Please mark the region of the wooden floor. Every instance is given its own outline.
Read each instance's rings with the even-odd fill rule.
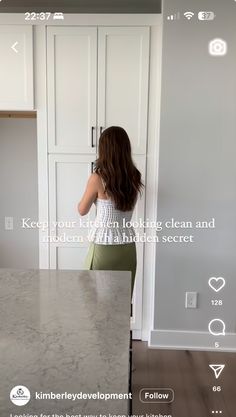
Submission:
[[[236,353],[207,352],[148,349],[146,342],[137,341],[133,341],[133,357],[132,362],[135,369],[132,374],[133,409],[131,414],[147,417],[159,416],[184,417],[208,417],[213,416],[232,417],[236,417]],[[175,393],[175,398],[173,403],[169,404],[144,404],[139,399],[139,391],[143,388],[172,388]],[[225,367],[218,379],[215,378],[214,373],[208,364],[225,364]],[[213,386],[221,386],[221,392],[213,392]]]

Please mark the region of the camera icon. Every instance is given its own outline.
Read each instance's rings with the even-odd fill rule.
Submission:
[[[209,43],[209,54],[213,56],[222,56],[226,55],[227,51],[227,42],[221,39],[217,38],[218,39],[214,39],[210,42]]]

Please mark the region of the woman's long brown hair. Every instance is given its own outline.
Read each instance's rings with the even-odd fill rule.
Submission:
[[[111,126],[103,131],[99,140],[99,156],[95,163],[95,167],[94,171],[101,176],[105,184],[105,190],[107,194],[114,202],[116,208],[122,211],[129,211],[133,209],[139,192],[141,194],[142,187],[144,186],[141,180],[141,174],[133,162],[131,154],[131,144],[127,133],[123,128],[116,126]]]

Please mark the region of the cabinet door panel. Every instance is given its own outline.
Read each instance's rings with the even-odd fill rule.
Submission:
[[[49,156],[49,200],[50,210],[49,214],[50,228],[50,268],[56,268],[62,265],[66,265],[69,270],[70,260],[72,260],[71,268],[73,269],[76,263],[79,269],[83,269],[84,255],[87,251],[89,244],[87,237],[89,229],[89,222],[93,221],[95,217],[95,206],[92,207],[88,215],[81,217],[77,210],[77,205],[81,198],[91,171],[91,164],[93,160],[93,156],[65,155],[58,155],[54,154]],[[79,254],[76,262],[74,254],[76,252],[76,248]],[[73,248],[73,251],[65,250],[62,248]]]
[[[97,69],[97,29],[93,27],[48,27],[47,32],[48,62],[47,72],[48,84],[48,114],[49,148],[49,152],[61,152],[96,153],[96,129],[91,129],[96,127],[96,123]]]
[[[148,89],[149,55],[149,27],[105,27],[99,28],[98,35],[98,126],[107,127],[114,125],[120,125],[126,130],[131,140],[133,152],[137,154],[144,154],[146,151],[147,127]]]
[[[79,269],[77,270],[82,270],[85,257],[86,257],[87,250],[88,249],[82,246],[80,247],[74,247],[70,246],[72,247],[58,247],[57,246],[56,251],[54,251],[56,258],[54,261],[56,265],[56,269],[65,269],[70,270],[70,269],[74,270]]]
[[[1,58],[0,71],[0,110],[32,110],[34,106],[33,91],[33,52],[32,39],[33,35],[32,30],[32,26],[16,25],[0,25],[0,54]]]

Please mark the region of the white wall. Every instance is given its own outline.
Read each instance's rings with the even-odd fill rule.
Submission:
[[[21,228],[21,219],[24,217],[30,217],[34,220],[38,220],[37,156],[36,119],[15,119],[0,119],[0,268],[38,268],[38,229],[33,229],[25,230]],[[5,216],[14,218],[14,231],[5,231],[4,220]]]
[[[157,270],[155,294],[154,329],[151,336],[152,346],[201,348],[212,349],[217,340],[222,350],[235,349],[236,343],[236,323],[234,309],[236,286],[236,264],[235,260],[236,236],[236,166],[235,162],[236,146],[235,138],[236,130],[235,120],[236,108],[236,69],[235,58],[236,54],[235,31],[235,4],[225,4],[212,0],[208,0],[208,10],[214,10],[217,17],[213,23],[199,22],[196,17],[198,10],[204,10],[205,2],[188,1],[188,10],[195,12],[195,16],[190,22],[182,16],[180,21],[168,21],[166,16],[176,10],[185,10],[186,2],[182,0],[164,0],[164,21],[163,41],[161,122],[160,132],[158,211],[157,215],[159,220],[169,219],[173,217],[177,220],[205,220],[215,218],[216,228],[212,230],[169,231],[169,234],[194,234],[194,244],[157,243]],[[224,57],[213,57],[208,54],[208,42],[217,37],[225,38],[228,43],[228,54]],[[227,336],[215,337],[209,334],[208,325],[211,320],[218,317],[225,321]],[[187,310],[184,305],[186,291],[195,291],[199,293],[198,309]],[[219,293],[215,293],[208,287],[208,278],[223,276],[226,280],[226,287]],[[223,307],[212,307],[211,299],[223,299]]]

